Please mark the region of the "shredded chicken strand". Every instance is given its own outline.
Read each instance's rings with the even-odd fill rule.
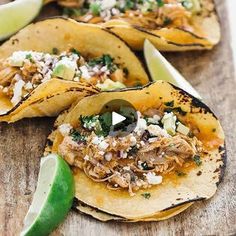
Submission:
[[[111,136],[99,137],[93,132],[81,127],[76,129],[86,137],[86,142],[75,142],[70,135],[65,137],[63,141],[59,146],[59,152],[71,166],[75,166],[83,170],[86,175],[95,182],[106,182],[110,189],[118,190],[119,189],[126,189],[132,197],[136,190],[148,188],[158,183],[160,177],[183,167],[185,163],[191,161],[195,155],[200,155],[204,150],[201,142],[195,137],[189,137],[180,133],[171,136],[166,133],[159,126],[160,132],[159,137],[147,137],[143,134],[148,131],[141,133],[135,131],[124,137]],[[152,114],[151,118],[164,114],[155,108],[143,113],[148,114]],[[150,125],[145,129],[149,129],[154,125]],[[136,151],[133,150],[136,146]]]

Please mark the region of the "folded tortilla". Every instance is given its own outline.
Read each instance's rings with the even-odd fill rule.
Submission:
[[[85,98],[76,104],[68,111],[64,113],[60,116],[55,124],[55,129],[49,137],[48,145],[45,152],[60,153],[59,148],[64,139],[59,127],[63,124],[68,124],[72,127],[80,127],[80,122],[78,117],[85,116],[98,115],[104,105],[113,100],[120,99],[125,100],[132,104],[138,111],[142,112],[148,109],[160,107],[172,111],[180,122],[188,126],[190,130],[194,130],[196,136],[203,144],[205,151],[200,154],[201,162],[184,169],[180,170],[185,172],[174,173],[165,179],[165,175],[162,184],[154,186],[148,189],[139,189],[133,197],[125,190],[112,190],[107,187],[106,183],[93,181],[84,171],[79,168],[73,167],[76,190],[76,197],[81,204],[77,207],[80,211],[93,216],[98,219],[105,221],[113,219],[124,221],[153,221],[168,218],[179,213],[187,208],[194,202],[211,198],[215,193],[222,179],[224,172],[226,157],[224,133],[218,119],[206,105],[186,92],[163,81],[159,81],[138,89],[125,89],[121,91],[113,92],[105,92]],[[143,197],[146,193],[147,191],[149,196]]]
[[[115,64],[119,66],[120,70],[126,71],[126,77],[124,83],[125,87],[135,86],[136,84],[143,85],[149,82],[148,77],[140,61],[126,44],[113,34],[99,26],[88,24],[79,23],[73,20],[61,18],[51,18],[29,25],[3,44],[0,48],[0,61],[4,61],[14,53],[20,51],[29,51],[52,54],[53,49],[61,53],[72,48],[80,53],[83,57],[96,60],[96,59],[105,55],[109,55],[108,59],[112,58]],[[83,97],[98,93],[100,89],[88,82],[84,81],[71,81],[53,76],[50,80],[43,82],[37,86],[29,93],[25,95],[21,99],[17,104],[12,104],[10,98],[0,91],[0,121],[14,122],[23,118],[29,117],[48,116],[55,116],[61,111],[70,106],[72,102]],[[0,76],[0,83],[5,78]]]
[[[118,14],[108,19],[106,14],[105,20],[101,19],[102,17],[98,15],[91,16],[87,14],[81,14],[77,15],[72,12],[70,16],[75,18],[75,20],[92,23],[101,24],[111,31],[116,34],[129,44],[134,50],[142,50],[144,40],[147,39],[151,41],[159,50],[166,51],[180,51],[193,50],[212,49],[213,46],[219,43],[221,35],[220,34],[220,26],[219,21],[215,7],[215,4],[213,0],[190,0],[186,1],[175,1],[179,4],[183,4],[182,9],[180,6],[177,10],[173,7],[167,15],[163,25],[154,27],[153,24],[158,21],[155,14],[151,15],[152,10],[148,11],[139,18],[139,14],[134,10],[130,10],[124,11],[123,16]],[[86,7],[87,1],[62,0],[58,0],[58,3],[68,8],[75,8],[79,11],[84,8],[83,3]],[[184,7],[192,15],[188,17],[188,26],[185,25],[185,20],[181,23],[179,23],[180,19],[179,15],[181,15]],[[168,5],[168,1],[158,1],[161,3],[159,9],[162,12],[165,7],[164,3]],[[168,23],[172,19],[178,23]],[[163,13],[159,13],[159,18],[161,19]],[[145,3],[142,9],[146,9]],[[103,8],[103,2],[100,7]],[[137,17],[133,16],[137,13]],[[191,3],[193,6],[191,9]]]

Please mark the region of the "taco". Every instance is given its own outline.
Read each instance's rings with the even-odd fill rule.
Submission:
[[[88,24],[79,23],[72,20],[60,18],[47,19],[37,23],[29,25],[14,36],[0,47],[0,121],[14,122],[25,117],[48,116],[54,116],[64,109],[69,107],[74,100],[97,93],[101,90],[109,90],[147,84],[148,82],[148,77],[142,65],[136,56],[124,42],[111,33],[99,26]]]
[[[159,50],[168,51],[180,51],[202,49],[210,49],[220,41],[220,27],[213,0],[133,0],[129,1],[117,0],[83,0],[79,1],[75,0],[58,0],[59,4],[66,7],[63,13],[79,21],[96,24],[101,24],[116,34],[127,42],[134,50],[142,50],[145,38],[150,40]]]
[[[46,153],[50,152],[59,154],[67,161],[72,168],[75,180],[77,205],[79,211],[104,221],[115,220],[131,222],[142,221],[150,221],[166,219],[175,215],[186,209],[196,201],[212,198],[215,193],[219,184],[222,179],[226,156],[223,130],[217,118],[205,104],[178,88],[164,81],[158,81],[145,87],[134,89],[126,89],[114,92],[105,92],[82,99],[68,111],[59,116],[55,125],[55,129],[49,137]],[[135,108],[137,115],[137,122],[134,128],[119,126],[119,130],[110,130],[111,124],[110,118],[112,110],[108,103],[115,100],[126,100]],[[132,120],[131,110],[127,107],[120,107],[118,112]],[[122,135],[124,130],[129,131],[126,136]]]

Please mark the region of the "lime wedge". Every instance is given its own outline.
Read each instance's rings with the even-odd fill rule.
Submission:
[[[61,223],[71,208],[74,196],[74,181],[73,176],[69,167],[65,161],[59,156],[54,154],[50,154],[49,156],[42,158],[41,162],[37,188],[33,198],[33,201],[26,216],[24,220],[24,227],[21,236],[42,236],[47,235]]]
[[[150,41],[146,39],[144,43],[144,54],[149,71],[153,81],[162,80],[166,81],[184,90],[197,98],[201,99],[201,97],[199,94],[185,78],[168,62],[154,46]]]
[[[36,17],[40,10],[42,6],[43,2],[43,0],[17,0],[6,4],[0,5],[0,40],[2,40],[10,36],[22,28],[30,22]]]

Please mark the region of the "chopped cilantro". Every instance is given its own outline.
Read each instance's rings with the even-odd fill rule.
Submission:
[[[165,17],[163,22],[163,26],[166,26],[172,23],[172,21],[169,17]]]
[[[150,199],[151,195],[151,194],[147,192],[140,195],[142,196],[146,199]]]
[[[99,16],[101,11],[101,4],[94,2],[95,3],[91,3],[89,7],[90,9],[90,10],[94,16]]]
[[[197,166],[200,166],[202,163],[201,159],[199,155],[195,155],[193,158],[194,161]]]
[[[125,2],[125,6],[120,10],[123,11],[124,13],[124,11],[132,9],[135,7],[135,4],[133,0],[126,0]]]
[[[56,55],[60,52],[59,51],[58,49],[54,47],[52,50],[52,54]]]
[[[96,123],[98,120],[97,116],[96,116],[90,115],[92,116],[80,116],[80,120],[84,128],[91,130],[95,127]]]
[[[73,8],[63,8],[63,15],[71,17],[72,16],[81,16],[82,14],[81,9]]]
[[[153,169],[149,167],[147,163],[148,162],[143,162],[141,165],[142,169],[145,170],[150,170]]]
[[[182,172],[177,170],[176,173],[176,174],[178,177],[182,177],[186,176],[186,173]]]
[[[162,0],[156,0],[158,7],[160,7],[164,6],[164,1]]]
[[[74,48],[72,48],[70,49],[71,53],[78,54],[76,55],[80,56],[80,52]]]
[[[86,137],[80,134],[78,131],[74,130],[73,132],[72,130],[71,137],[72,135],[72,140],[76,142],[85,142],[86,141]]]
[[[104,66],[108,66],[106,67],[112,72],[114,72],[117,68],[117,66],[113,63],[114,59],[109,55],[103,55],[103,56],[98,58],[92,59],[88,62],[88,65],[92,67],[93,67],[100,64],[100,65]]]
[[[24,57],[27,59],[31,62],[35,62],[34,61],[31,54],[28,54]]]
[[[112,126],[112,114],[113,113],[107,112],[105,113],[100,116],[99,115],[99,120],[101,125],[103,136],[107,136],[108,135],[110,131],[110,127]]]

